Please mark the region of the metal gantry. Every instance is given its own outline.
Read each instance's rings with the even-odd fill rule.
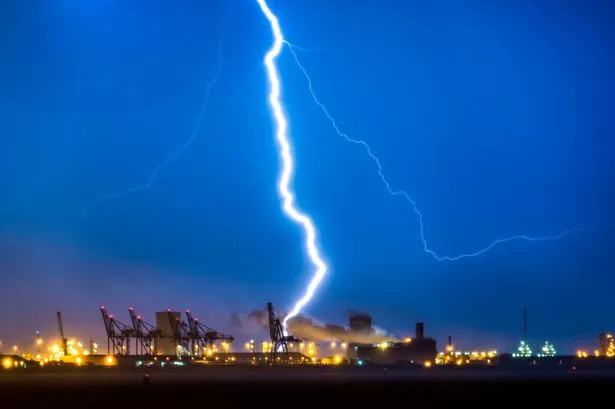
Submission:
[[[181,321],[181,316],[175,316],[173,311],[167,310],[175,348],[175,355],[183,355],[189,352],[190,340],[190,331],[189,326],[185,322]]]
[[[133,328],[114,319],[112,315],[108,314],[104,306],[101,306],[100,308],[107,336],[108,344],[107,350],[109,354],[118,355],[126,355],[130,354],[130,338],[134,336],[135,332]]]
[[[228,335],[204,325],[191,315],[190,309],[186,311],[187,322],[181,321],[181,313],[168,309],[166,313],[168,314],[169,329],[162,330],[167,326],[158,322],[159,327],[146,322],[138,315],[133,307],[128,308],[131,323],[131,327],[115,319],[112,315],[108,313],[105,307],[101,305],[100,309],[108,341],[107,349],[109,354],[118,355],[129,355],[131,351],[131,339],[135,338],[135,355],[154,356],[160,354],[164,348],[160,340],[165,339],[173,343],[173,355],[189,355],[204,356],[214,351],[213,345],[217,341],[233,342],[234,338]]]
[[[280,361],[288,362],[289,355],[288,344],[291,343],[301,342],[293,336],[284,334],[283,326],[279,318],[276,317],[273,308],[272,303],[268,303],[267,305],[270,336],[272,343],[272,348],[270,354],[271,363],[276,363]]]
[[[191,352],[198,355],[205,356],[207,348],[211,349],[216,341],[225,341],[232,342],[234,338],[221,332],[211,328],[199,322],[198,319],[192,317],[190,310],[186,310],[186,315],[188,322],[188,330],[187,335],[191,344]]]
[[[157,351],[157,347],[159,340],[162,336],[162,331],[155,326],[144,321],[140,315],[137,315],[133,307],[129,307],[129,313],[133,327],[135,342],[135,353],[138,355],[156,355]]]

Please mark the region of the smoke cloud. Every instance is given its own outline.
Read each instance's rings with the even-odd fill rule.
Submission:
[[[400,342],[401,340],[389,333],[376,329],[372,329],[372,331],[367,333],[352,331],[344,326],[337,324],[322,324],[317,322],[312,319],[302,315],[299,315],[288,321],[288,329],[291,334],[300,339],[317,342],[334,341],[345,341],[350,343],[367,344],[375,344],[383,342]],[[269,330],[268,313],[265,309],[253,309],[247,316],[248,321],[255,323],[260,327]],[[365,315],[370,315],[364,312],[348,311],[349,316],[358,314]],[[282,319],[282,316],[277,317]]]
[[[236,328],[241,328],[242,326],[241,320],[238,313],[231,313],[230,318],[230,323],[231,327]]]
[[[268,329],[269,325],[268,324],[268,315],[267,311],[258,309],[253,309],[248,315],[248,320],[251,321],[255,322],[260,326],[266,329]]]
[[[299,338],[317,342],[326,341],[346,341],[350,343],[373,344],[384,342],[397,342],[400,340],[389,334],[378,332],[373,330],[369,333],[363,333],[352,331],[341,325],[329,324],[320,325],[312,320],[303,316],[297,316],[288,322],[288,327],[291,333]]]

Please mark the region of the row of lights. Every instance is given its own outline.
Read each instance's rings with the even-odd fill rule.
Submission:
[[[606,354],[601,354],[599,350],[595,350],[593,355],[596,357],[600,357],[603,356],[609,358],[614,357],[613,353],[608,351],[607,352]],[[577,350],[575,355],[579,358],[586,358],[590,356],[590,354],[585,350]]]
[[[450,344],[446,346],[446,352],[440,352],[435,361],[436,364],[455,364],[459,366],[473,362],[485,362],[490,365],[492,361],[497,355],[497,350],[485,351],[476,351],[468,352],[454,351],[454,346]]]
[[[27,367],[27,365],[24,361],[20,360],[13,360],[10,358],[5,358],[2,362],[2,367],[6,369],[8,369],[20,367]]]
[[[299,342],[298,345],[298,351],[305,352],[308,356],[312,357],[317,355],[317,345],[313,342]],[[272,352],[273,348],[273,342],[267,341],[263,341],[261,345],[261,352],[266,353]],[[256,346],[254,340],[251,340],[243,345],[246,352],[253,352],[256,350]],[[346,349],[348,345],[346,342],[339,343],[332,341],[329,345],[331,349],[341,348],[342,349]],[[289,343],[289,349],[294,351],[295,347],[295,343]]]

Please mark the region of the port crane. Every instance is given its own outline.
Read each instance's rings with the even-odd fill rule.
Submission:
[[[59,333],[62,344],[63,352],[66,357],[68,354],[68,343],[67,339],[64,334],[64,332],[62,320],[62,316],[60,310],[58,310],[56,314],[57,316],[57,321]]]
[[[188,322],[188,328],[187,335],[191,343],[192,353],[204,356],[207,348],[211,348],[216,341],[224,341],[233,342],[234,337],[225,334],[209,327],[199,322],[198,319],[194,318],[189,309],[185,312]]]
[[[130,352],[130,338],[134,336],[135,332],[133,328],[114,319],[113,315],[109,314],[104,306],[101,306],[100,309],[105,327],[108,343],[107,350],[109,354],[113,353],[115,355],[128,355]]]
[[[189,351],[190,337],[190,331],[189,326],[185,322],[181,321],[180,316],[176,316],[172,310],[168,309],[169,322],[171,327],[172,335],[175,345],[175,353],[178,355],[182,355]]]
[[[270,357],[272,363],[276,363],[281,359],[285,362],[287,362],[289,357],[288,344],[300,342],[300,340],[291,335],[284,335],[283,326],[279,318],[276,317],[274,312],[272,303],[267,304],[270,337],[273,345],[271,350]]]
[[[135,339],[135,353],[138,355],[155,355],[157,351],[156,348],[159,340],[162,336],[162,331],[155,326],[144,321],[140,315],[137,315],[133,307],[129,307],[129,312],[133,328],[133,335]]]

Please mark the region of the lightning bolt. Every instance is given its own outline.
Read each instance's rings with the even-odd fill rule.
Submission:
[[[154,168],[149,177],[147,182],[140,185],[127,188],[121,191],[101,196],[87,203],[81,212],[85,212],[92,206],[105,201],[125,196],[132,193],[148,189],[153,185],[159,173],[165,169],[187,149],[188,149],[195,139],[204,117],[208,106],[212,87],[217,83],[222,70],[222,57],[223,51],[224,29],[218,39],[218,59],[217,68],[214,76],[206,85],[205,93],[199,113],[190,136],[186,141],[179,149],[169,156],[160,164]],[[226,19],[223,25],[226,25]]]
[[[311,299],[315,291],[327,272],[327,266],[319,253],[316,243],[316,232],[314,224],[309,216],[299,210],[295,202],[295,197],[291,190],[290,185],[293,173],[294,163],[288,135],[288,122],[284,115],[280,98],[281,89],[279,76],[275,62],[281,52],[285,42],[277,17],[270,9],[264,0],[257,0],[261,10],[270,24],[274,40],[273,44],[266,54],[264,59],[270,88],[269,103],[272,109],[276,125],[276,137],[282,164],[282,171],[278,183],[278,190],[283,203],[283,209],[290,219],[301,226],[305,235],[305,246],[311,262],[315,268],[313,276],[302,298],[297,301],[293,308],[283,321],[283,326],[286,334],[288,320],[296,316]]]
[[[533,242],[552,240],[556,240],[564,236],[574,232],[584,231],[584,229],[574,228],[565,230],[556,235],[538,236],[530,236],[523,234],[519,234],[495,240],[485,247],[477,251],[470,253],[462,254],[455,256],[440,256],[433,250],[429,248],[425,235],[425,230],[423,214],[419,209],[415,200],[412,199],[406,191],[393,189],[390,183],[383,173],[383,167],[380,160],[374,153],[370,145],[363,140],[352,138],[341,130],[327,108],[318,98],[315,92],[311,78],[303,65],[299,59],[295,49],[302,51],[302,48],[296,46],[284,39],[284,43],[292,55],[298,68],[300,69],[306,79],[309,91],[313,100],[328,120],[335,131],[337,135],[354,144],[362,146],[377,168],[377,172],[388,193],[394,196],[401,196],[411,205],[418,219],[420,229],[420,237],[422,241],[424,252],[430,255],[437,261],[455,261],[478,256],[492,249],[497,246],[508,242],[521,240]]]

